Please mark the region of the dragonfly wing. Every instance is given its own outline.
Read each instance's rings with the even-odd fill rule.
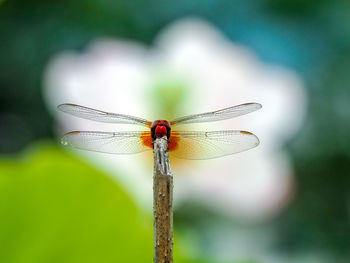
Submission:
[[[130,124],[136,124],[145,126],[150,127],[151,124],[152,123],[144,119],[132,116],[120,114],[106,112],[86,107],[74,104],[62,104],[57,107],[62,111],[74,116],[90,120],[101,122],[113,123]]]
[[[137,153],[152,149],[152,144],[146,142],[151,142],[151,136],[150,132],[104,132],[82,131],[75,131],[66,134],[62,137],[61,141],[63,145],[71,146],[80,149],[86,150],[106,153],[121,154],[130,154]]]
[[[194,123],[209,122],[224,120],[244,115],[257,110],[261,108],[262,106],[261,104],[257,103],[247,103],[243,104],[231,107],[216,111],[199,114],[191,115],[183,117],[176,119],[171,122],[171,125],[184,124]]]
[[[259,143],[259,139],[252,133],[244,131],[232,130],[226,131],[198,132],[172,132],[169,141],[169,150],[170,154],[178,158],[198,160],[209,159],[220,157],[244,151],[256,147]]]

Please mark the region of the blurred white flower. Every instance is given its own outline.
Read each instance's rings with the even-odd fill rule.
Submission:
[[[118,39],[100,39],[93,42],[83,53],[73,52],[65,52],[52,59],[45,76],[45,93],[47,104],[61,128],[60,133],[73,130],[98,130],[102,131],[135,130],[139,127],[92,122],[57,112],[56,106],[61,103],[74,103],[102,110],[132,115],[152,120],[210,111],[248,102],[260,102],[264,108],[257,112],[228,121],[196,125],[196,129],[207,130],[238,129],[254,132],[260,139],[261,143],[259,147],[243,153],[218,159],[202,161],[188,161],[174,168],[175,192],[175,206],[189,198],[202,201],[219,211],[246,219],[260,219],[277,213],[287,202],[293,194],[293,172],[288,155],[283,149],[283,144],[295,134],[302,123],[306,108],[306,96],[299,78],[292,72],[283,68],[262,63],[249,49],[230,42],[210,25],[203,21],[195,19],[186,19],[167,27],[157,38],[153,47],[149,48],[139,43]],[[152,162],[143,161],[153,156],[144,154],[120,156],[88,152],[78,152],[95,164],[108,171],[122,181],[136,199],[147,207],[151,206],[152,198]]]

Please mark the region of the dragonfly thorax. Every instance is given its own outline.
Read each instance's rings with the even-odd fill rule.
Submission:
[[[153,122],[151,126],[151,134],[153,139],[160,138],[166,136],[169,138],[171,129],[170,124],[168,121],[164,120],[157,120]]]

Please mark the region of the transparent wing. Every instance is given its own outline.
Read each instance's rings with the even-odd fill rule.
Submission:
[[[80,149],[86,150],[106,153],[121,154],[130,154],[137,153],[152,149],[152,144],[146,143],[151,141],[151,137],[150,132],[104,132],[82,131],[74,131],[66,134],[62,137],[61,141],[63,145],[70,146]]]
[[[172,132],[169,141],[169,150],[170,154],[178,158],[198,160],[209,159],[220,157],[248,150],[255,147],[259,144],[259,139],[252,133],[244,131],[232,130],[226,131],[198,132]]]
[[[191,115],[179,118],[176,119],[171,122],[171,125],[183,124],[194,123],[209,122],[229,119],[250,113],[259,109],[263,106],[262,105],[258,103],[246,103],[244,104],[243,104],[227,108],[216,111],[199,114]]]
[[[151,124],[152,123],[144,119],[132,116],[120,114],[106,112],[74,104],[62,104],[57,107],[62,111],[74,116],[95,121],[102,122],[112,123],[131,124],[136,124],[145,126],[150,127]]]

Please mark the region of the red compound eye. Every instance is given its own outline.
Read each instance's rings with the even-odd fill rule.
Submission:
[[[158,125],[155,130],[155,136],[158,138],[165,136],[167,136],[167,130],[166,126],[160,125]]]

